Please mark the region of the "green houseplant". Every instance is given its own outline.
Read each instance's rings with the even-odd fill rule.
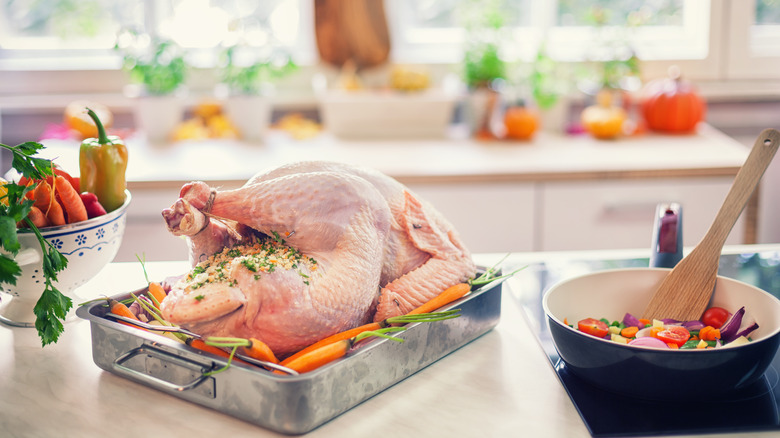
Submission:
[[[144,132],[148,140],[153,143],[165,143],[174,127],[182,120],[184,109],[183,97],[186,93],[185,84],[189,67],[185,59],[185,53],[174,41],[128,31],[119,36],[115,49],[122,54],[122,67],[129,75],[130,81],[138,86],[130,95],[136,97],[135,116],[137,127]]]
[[[228,117],[238,128],[240,136],[245,140],[252,142],[261,141],[270,123],[272,109],[271,100],[273,86],[275,82],[297,70],[297,66],[288,54],[278,53],[273,56],[263,56],[261,49],[236,45],[232,45],[222,51],[219,72],[221,84],[226,90],[225,110]]]
[[[471,0],[462,4],[459,10],[464,30],[463,80],[468,89],[469,124],[477,137],[486,138],[492,137],[492,125],[498,98],[497,84],[503,82],[507,76],[507,63],[501,56],[501,44],[503,40],[504,16],[500,0],[484,1]]]

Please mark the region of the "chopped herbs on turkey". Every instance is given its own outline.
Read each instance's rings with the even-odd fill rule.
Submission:
[[[309,272],[317,269],[316,262],[313,258],[305,256],[295,249],[285,245],[283,240],[277,239],[267,239],[265,240],[257,240],[253,243],[226,248],[195,266],[185,278],[185,289],[196,290],[207,284],[221,282],[229,283],[232,287],[234,283],[232,272],[237,266],[242,266],[251,272],[256,273],[254,278],[259,279],[261,274],[274,272],[277,268],[287,270],[297,270],[304,284],[308,285],[308,275],[300,269],[305,267]]]

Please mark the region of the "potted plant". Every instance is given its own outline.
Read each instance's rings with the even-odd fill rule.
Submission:
[[[182,119],[184,108],[185,82],[189,66],[185,60],[183,51],[176,43],[170,40],[127,32],[119,38],[115,49],[121,52],[123,57],[123,69],[128,72],[131,81],[139,86],[131,95],[136,96],[135,116],[137,127],[144,132],[150,142],[154,143],[165,142],[174,128]]]
[[[225,102],[225,111],[228,117],[237,127],[242,138],[253,142],[262,140],[270,122],[272,109],[271,98],[274,82],[296,70],[297,66],[287,54],[279,52],[271,56],[261,56],[261,48],[253,48],[235,45],[225,48],[222,54],[222,64],[220,69],[221,85],[227,89],[227,98]]]
[[[565,131],[568,122],[570,108],[568,96],[569,80],[568,69],[558,63],[548,55],[543,44],[538,51],[534,60],[531,64],[531,70],[527,80],[533,100],[539,111],[541,128],[546,131],[561,133]]]
[[[494,122],[494,110],[498,102],[498,95],[497,84],[506,79],[507,73],[507,63],[501,58],[500,45],[504,23],[504,16],[497,2],[488,2],[472,1],[464,4],[461,10],[464,21],[465,36],[463,66],[463,77],[468,90],[468,99],[469,121],[473,132],[480,137],[492,137],[490,125]]]

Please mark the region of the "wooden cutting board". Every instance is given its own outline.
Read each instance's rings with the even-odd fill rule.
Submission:
[[[383,0],[315,0],[315,35],[320,58],[325,62],[341,69],[349,60],[359,69],[374,67],[386,63],[390,50],[390,41]]]

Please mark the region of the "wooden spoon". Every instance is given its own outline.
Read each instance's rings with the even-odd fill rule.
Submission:
[[[652,297],[642,316],[647,319],[657,319],[670,318],[682,321],[695,320],[700,318],[707,306],[715,287],[722,248],[729,234],[780,145],[780,132],[773,129],[766,129],[760,134],[744,164],[737,174],[725,200],[711,226],[699,244],[685,257],[676,266],[665,278]]]

